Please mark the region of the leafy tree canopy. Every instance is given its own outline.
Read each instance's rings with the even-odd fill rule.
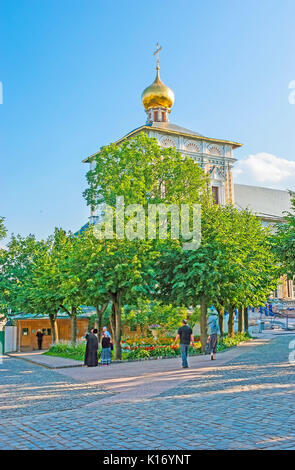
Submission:
[[[285,221],[283,224],[278,225],[277,230],[272,239],[272,244],[274,252],[277,254],[282,265],[282,272],[287,275],[289,279],[293,279],[295,272],[295,197],[292,200],[292,209],[286,214]]]

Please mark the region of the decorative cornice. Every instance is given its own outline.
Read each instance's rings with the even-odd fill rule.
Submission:
[[[159,133],[165,134],[169,134],[179,136],[183,136],[187,137],[191,140],[204,141],[215,143],[230,145],[231,147],[236,148],[241,147],[243,144],[237,142],[231,141],[212,138],[207,137],[203,136],[199,136],[186,133],[180,131],[176,131],[168,129],[152,128],[149,126],[144,125],[130,132],[123,137],[113,143],[118,145],[124,140],[141,132],[149,132],[152,130]],[[99,153],[99,151],[91,155],[83,160],[83,163],[88,163],[96,157]]]

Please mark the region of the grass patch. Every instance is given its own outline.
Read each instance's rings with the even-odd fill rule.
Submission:
[[[50,349],[46,352],[44,354],[46,355],[66,358],[75,360],[84,361],[85,354],[85,350],[86,346],[84,342],[79,342],[75,345],[71,343],[64,342],[60,342],[55,345],[52,345]]]

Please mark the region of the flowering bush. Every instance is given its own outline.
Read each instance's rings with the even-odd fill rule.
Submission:
[[[157,344],[149,345],[141,345],[143,344],[137,345],[129,346],[129,348],[124,350],[124,359],[134,359],[146,357],[174,357],[180,355],[180,346],[172,344],[170,340],[169,341],[170,344],[166,345]],[[194,347],[190,346],[189,350],[189,354],[192,355],[196,354],[200,354],[201,350],[201,342],[195,342]]]
[[[136,336],[132,338],[125,338],[121,346],[127,349],[130,347],[141,346],[147,346],[166,345],[170,345],[174,343],[174,337],[164,336],[163,335],[156,338],[152,337],[154,336],[150,336],[142,337]]]
[[[150,341],[154,339],[148,337],[146,338],[140,338],[137,344],[134,339],[130,340],[126,339],[122,345],[122,359],[124,360],[143,359],[153,357],[175,357],[180,355],[180,346],[178,345],[174,346],[174,338],[161,337],[158,341]],[[44,354],[62,357],[78,360],[84,360],[85,350],[85,340],[80,340],[75,346],[70,342],[60,342],[55,345],[51,346],[50,350]],[[201,343],[197,340],[192,348],[190,345],[189,352],[190,355],[200,354],[201,350]],[[223,343],[219,345],[219,350],[231,346],[233,340],[229,338],[225,338]],[[100,358],[101,350],[98,350],[98,358]],[[237,337],[235,341],[237,342]]]

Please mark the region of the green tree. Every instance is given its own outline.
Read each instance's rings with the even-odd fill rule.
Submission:
[[[223,255],[226,260],[226,271],[223,271],[223,283],[221,284],[220,297],[217,302],[220,306],[225,305],[229,313],[229,323],[228,334],[233,335],[234,308],[239,308],[239,331],[242,331],[242,324],[243,313],[249,305],[261,305],[266,301],[269,295],[276,287],[278,283],[279,272],[277,260],[271,251],[270,238],[270,231],[261,224],[260,220],[249,211],[238,211],[230,206],[228,206],[222,209],[226,218],[225,229],[227,226],[228,230],[223,232],[223,236],[226,243],[223,249]]]
[[[183,159],[180,153],[173,148],[164,149],[158,145],[157,140],[142,134],[132,139],[125,140],[120,146],[113,144],[102,148],[95,158],[95,167],[86,174],[89,186],[84,194],[88,204],[94,207],[98,204],[104,203],[115,209],[117,196],[123,196],[125,205],[134,204],[141,204],[146,209],[148,204],[155,203],[181,204],[187,202],[198,202],[207,188],[208,179],[198,165],[190,158]],[[95,278],[104,292],[111,298],[115,331],[116,357],[121,358],[121,345],[120,347],[122,306],[126,304],[134,304],[137,297],[151,296],[154,288],[154,279],[153,260],[157,257],[158,249],[157,244],[150,240],[127,239],[126,234],[120,237],[117,228],[116,235],[113,239],[101,241],[100,245],[101,255],[101,266]],[[131,220],[131,215],[125,215],[125,224]]]
[[[4,315],[4,311],[6,314],[5,307],[6,306],[4,297],[5,292],[4,281],[1,275],[0,280],[0,320]],[[4,217],[0,217],[0,240],[4,238],[5,238],[7,232],[6,228],[4,224]],[[0,245],[0,269],[5,256],[5,251]]]
[[[65,235],[64,231],[56,229],[54,235],[50,236],[46,242],[45,248],[40,255],[34,261],[31,280],[28,288],[30,303],[36,313],[48,315],[51,324],[52,334],[52,339],[53,343],[59,342],[59,334],[57,324],[57,319],[58,313],[64,301],[64,296],[60,284],[60,275],[58,262],[61,257],[61,253]]]
[[[295,199],[293,196],[292,201],[292,209],[286,214],[284,223],[280,224],[276,227],[276,231],[272,239],[272,246],[274,251],[278,257],[280,261],[282,268],[282,274],[286,274],[288,278],[292,280],[294,276],[295,272]]]
[[[125,239],[123,240],[104,240],[100,241],[99,245],[101,260],[100,268],[95,277],[95,281],[100,287],[100,295],[109,297],[112,304],[113,318],[115,337],[115,355],[116,359],[121,359],[121,334],[122,306],[130,304],[134,304],[138,297],[148,296],[153,286],[153,281],[152,254],[150,251],[150,243],[136,240],[130,241]]]
[[[61,229],[55,231],[54,247],[53,256],[53,261],[56,267],[56,276],[55,281],[58,285],[59,296],[62,300],[60,307],[63,311],[67,313],[71,320],[72,342],[76,344],[77,338],[77,318],[81,310],[81,306],[84,302],[85,298],[85,291],[87,284],[86,280],[82,274],[83,268],[81,252],[83,249],[83,235],[76,236],[71,233],[66,233]]]
[[[4,219],[5,221],[4,217],[1,217],[0,215],[0,240],[4,238],[5,238],[6,234],[7,234],[7,230],[4,224]]]
[[[207,188],[208,178],[191,157],[184,158],[174,147],[164,148],[160,147],[156,139],[142,133],[131,139],[125,140],[120,146],[113,144],[101,148],[95,159],[95,167],[87,173],[88,187],[84,193],[87,203],[92,206],[102,203],[115,207],[117,196],[124,196],[126,205],[135,203],[145,205],[151,203],[166,202],[170,204],[177,203],[184,203],[190,201],[197,202],[200,198],[202,192]]]
[[[83,301],[85,304],[94,306],[96,310],[96,320],[98,331],[98,337],[100,338],[102,327],[102,320],[111,299],[109,293],[107,293],[103,282],[103,278],[100,274],[103,260],[101,245],[99,240],[95,237],[92,226],[86,231],[79,234],[76,241],[76,247],[74,255],[77,259],[74,265],[79,266],[79,278],[83,286]]]
[[[34,264],[35,260],[41,255],[45,248],[44,242],[38,242],[32,234],[27,237],[16,236],[12,235],[6,249],[0,251],[0,268],[1,272],[0,287],[0,294],[1,300],[0,302],[5,309],[9,308],[14,312],[33,312],[33,305],[30,304],[29,289],[32,280]]]
[[[128,306],[124,308],[124,321],[129,323],[132,326],[146,327],[156,323],[158,325],[167,332],[173,332],[179,325],[182,319],[188,317],[188,310],[184,307],[175,307],[171,304],[165,304],[160,302],[141,299],[139,299],[138,305]]]
[[[277,266],[271,252],[268,239],[269,235],[263,228],[258,219],[247,211],[240,212],[230,206],[222,207],[209,202],[202,207],[202,238],[201,245],[198,250],[184,251],[179,243],[175,242],[174,247],[164,251],[158,261],[158,273],[159,295],[167,301],[173,300],[178,305],[195,306],[200,305],[201,313],[200,321],[202,349],[204,350],[207,338],[207,310],[211,303],[219,306],[220,310],[227,306],[230,313],[229,334],[233,334],[233,314],[235,306],[261,303],[275,286],[277,281]],[[251,235],[246,233],[251,228]]]

